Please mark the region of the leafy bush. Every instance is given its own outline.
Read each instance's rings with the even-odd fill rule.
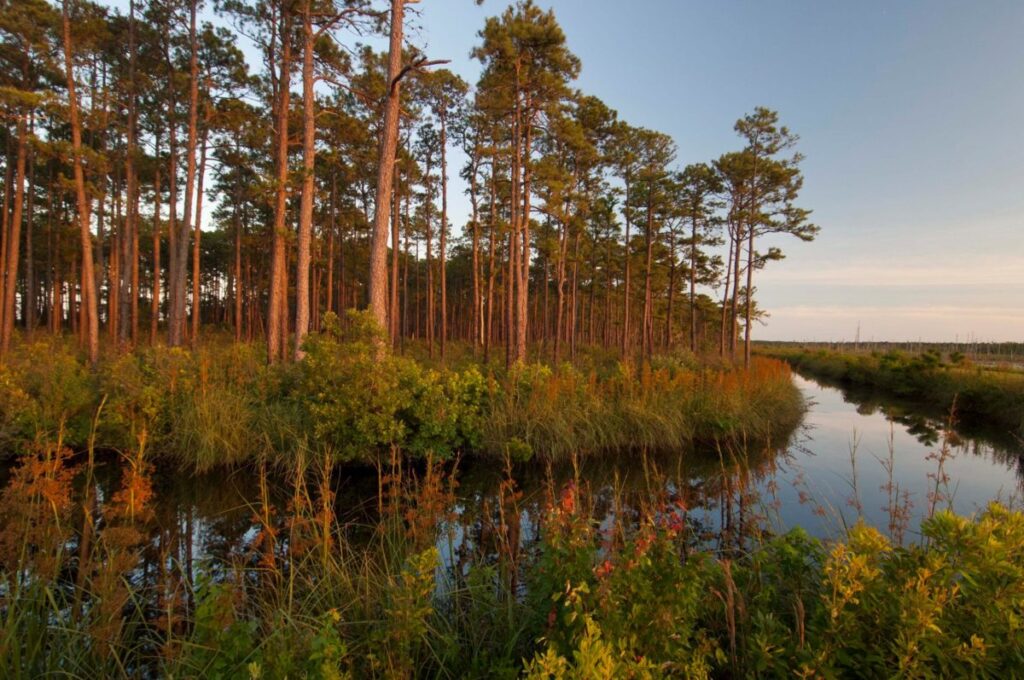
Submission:
[[[0,367],[0,441],[9,452],[24,452],[33,441],[39,443],[62,438],[67,445],[78,448],[86,444],[95,410],[100,401],[94,378],[70,343],[58,338],[42,337],[30,342],[20,343]]]

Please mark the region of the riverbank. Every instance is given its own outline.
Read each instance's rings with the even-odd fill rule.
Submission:
[[[966,423],[997,427],[1016,437],[1024,436],[1024,375],[1014,371],[1003,371],[973,366],[959,357],[949,359],[932,352],[913,355],[895,352],[863,354],[841,353],[833,351],[773,348],[759,352],[763,356],[786,361],[797,370],[813,377],[820,377],[842,384],[868,387],[929,406]]]
[[[0,371],[0,450],[9,455],[30,452],[53,441],[77,451],[87,448],[146,453],[147,460],[198,470],[243,463],[264,463],[290,468],[296,459],[328,455],[338,461],[375,465],[397,453],[403,458],[445,460],[459,455],[518,461],[564,461],[572,457],[638,451],[681,451],[696,444],[784,440],[800,420],[805,405],[785,363],[760,358],[750,370],[699,363],[690,356],[660,357],[639,366],[595,353],[572,365],[529,364],[506,371],[503,366],[462,357],[448,365],[396,355],[374,357],[372,332],[357,326],[344,336],[328,333],[311,337],[305,361],[267,367],[260,346],[210,341],[194,352],[156,347],[106,357],[91,370],[70,341],[48,337],[18,343]]]

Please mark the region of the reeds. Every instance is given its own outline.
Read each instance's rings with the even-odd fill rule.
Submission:
[[[278,469],[292,469],[299,458],[330,454],[338,461],[375,465],[397,451],[403,459],[449,459],[458,455],[498,459],[568,461],[573,455],[634,454],[639,450],[677,452],[703,442],[784,439],[803,415],[803,402],[784,362],[758,358],[749,369],[697,365],[692,358],[661,357],[639,366],[614,360],[584,361],[590,368],[526,364],[506,372],[473,365],[437,370],[400,356],[376,357],[366,342],[312,335],[303,363],[267,367],[255,347],[209,342],[196,352],[156,347],[105,359],[92,373],[85,368],[71,347],[54,340],[19,346],[0,373],[0,404],[10,406],[0,417],[0,441],[10,453],[29,450],[34,442],[51,441],[60,427],[66,445],[77,451],[88,448],[90,435],[99,450],[132,450],[143,435],[149,460],[191,471],[265,462]],[[91,418],[102,402],[105,416],[91,435]]]
[[[854,354],[829,351],[774,348],[768,351],[768,355],[787,361],[800,370],[846,385],[872,388],[931,407],[940,419],[955,409],[959,421],[968,425],[988,425],[1019,437],[1024,435],[1024,375],[1017,371],[971,365],[954,357],[945,358],[933,351],[915,355],[892,351],[884,353]]]

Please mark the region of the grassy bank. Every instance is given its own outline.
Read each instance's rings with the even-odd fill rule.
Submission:
[[[19,343],[0,370],[0,451],[16,455],[57,440],[77,451],[85,448],[91,438],[95,448],[131,451],[145,449],[150,457],[190,468],[207,469],[218,465],[266,461],[289,468],[297,456],[328,454],[338,460],[375,464],[397,451],[407,458],[445,459],[461,454],[499,458],[565,460],[572,455],[641,450],[679,450],[699,441],[764,440],[775,434],[787,435],[802,415],[803,403],[784,363],[760,359],[750,371],[701,365],[688,356],[659,358],[641,367],[596,355],[574,365],[529,364],[510,370],[465,359],[447,366],[397,355],[377,360],[372,350],[372,331],[356,322],[344,336],[332,331],[311,337],[303,362],[268,367],[259,346],[210,341],[196,352],[156,347],[104,358],[95,369],[88,368],[70,341],[47,337]]]
[[[947,414],[953,412],[956,419],[966,422],[994,426],[1019,436],[1024,436],[1024,374],[1012,371],[1002,371],[972,366],[960,356],[945,358],[933,351],[915,355],[896,352],[863,354],[841,353],[823,350],[782,349],[774,348],[763,352],[767,356],[786,361],[798,370],[844,384],[868,387],[923,404]]]
[[[152,495],[144,461],[124,467],[120,489],[108,498],[76,497],[71,491],[75,477],[92,474],[88,466],[71,467],[59,449],[25,459],[0,499],[0,664],[4,677],[337,678],[487,677],[571,678],[740,677],[1013,677],[1024,665],[1020,612],[1024,604],[1024,516],[995,504],[972,519],[938,511],[922,524],[922,542],[907,548],[860,524],[835,541],[821,542],[800,531],[712,548],[698,537],[685,503],[655,479],[640,500],[619,496],[612,501],[622,512],[602,523],[594,512],[596,497],[580,482],[549,488],[536,538],[520,541],[521,496],[510,478],[497,505],[483,510],[469,532],[456,532],[448,521],[454,486],[442,467],[432,466],[414,479],[393,473],[369,540],[353,541],[351,530],[334,519],[329,457],[295,479],[287,514],[261,504],[253,509],[260,532],[234,560],[196,578],[191,564],[146,538]]]

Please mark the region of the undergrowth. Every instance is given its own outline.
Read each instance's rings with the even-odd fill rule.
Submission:
[[[326,320],[324,332],[308,338],[305,361],[267,367],[261,347],[209,340],[197,352],[158,346],[106,357],[91,371],[70,340],[42,336],[18,343],[0,370],[0,451],[8,455],[29,451],[61,432],[65,445],[78,452],[85,448],[94,414],[103,407],[95,444],[98,449],[130,450],[142,436],[155,459],[193,469],[262,461],[289,469],[298,456],[329,454],[338,459],[378,466],[396,450],[406,459],[448,459],[460,454],[494,458],[568,460],[572,455],[647,450],[679,451],[696,442],[786,437],[804,412],[801,397],[782,362],[758,359],[750,370],[698,365],[689,357],[661,357],[638,366],[596,354],[573,365],[524,364],[508,370],[464,360],[452,368],[395,354],[377,357],[373,326],[356,314],[343,330],[333,317]]]
[[[92,459],[76,464],[58,443],[25,456],[0,500],[0,664],[4,677],[334,678],[493,677],[563,678],[906,677],[1015,677],[1024,667],[1024,563],[1024,515],[994,503],[972,518],[936,509],[922,522],[920,542],[906,547],[860,522],[835,541],[819,541],[800,530],[717,546],[699,538],[686,503],[658,480],[637,500],[618,492],[610,520],[596,511],[600,496],[578,480],[548,488],[535,536],[525,541],[519,526],[523,500],[511,477],[502,486],[499,500],[470,526],[454,523],[455,485],[451,467],[430,460],[415,473],[393,460],[380,495],[381,512],[362,540],[333,513],[332,457],[295,468],[286,512],[262,502],[253,508],[255,535],[232,561],[196,571],[164,551],[141,574],[138,565],[151,545],[151,484],[144,450],[123,464],[117,492],[103,499],[91,493]],[[84,476],[84,491],[72,492]]]

